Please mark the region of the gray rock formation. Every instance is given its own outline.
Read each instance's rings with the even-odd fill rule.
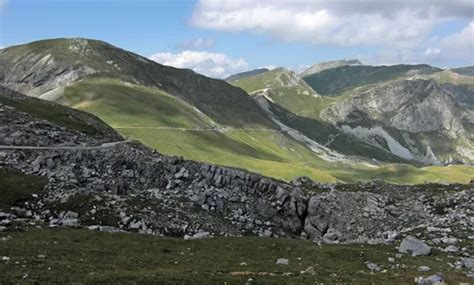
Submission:
[[[381,128],[411,152],[418,160],[427,162],[425,156],[441,158],[447,162],[450,155],[466,162],[474,160],[473,154],[468,149],[473,147],[473,138],[466,124],[466,120],[470,113],[463,107],[459,105],[453,95],[432,80],[398,80],[379,85],[364,91],[353,94],[350,98],[332,105],[321,112],[321,116],[332,123],[339,125],[348,125],[353,128],[360,127],[369,129],[375,127]],[[387,140],[379,135],[374,134],[378,139]],[[428,146],[432,152],[425,154]],[[361,139],[368,140],[366,133]],[[439,142],[439,137],[444,137],[443,141]],[[371,142],[376,143],[377,139]]]

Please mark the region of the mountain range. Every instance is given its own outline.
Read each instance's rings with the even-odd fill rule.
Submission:
[[[50,101],[95,115],[123,136],[138,140],[164,154],[182,156],[189,159],[245,169],[285,180],[304,175],[321,181],[337,181],[350,182],[375,178],[397,183],[420,183],[426,181],[449,181],[468,182],[474,175],[472,164],[474,160],[473,128],[474,122],[474,78],[470,67],[446,70],[425,65],[370,66],[354,60],[317,64],[298,74],[285,68],[261,69],[234,75],[223,80],[209,78],[189,70],[165,66],[141,56],[97,40],[76,38],[46,40],[0,49],[0,85],[38,99],[28,106],[27,111],[36,108],[34,102]]]

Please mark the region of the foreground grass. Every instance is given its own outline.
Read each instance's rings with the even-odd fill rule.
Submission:
[[[205,240],[190,241],[174,238],[164,238],[145,235],[120,233],[121,234],[102,233],[83,230],[68,230],[64,229],[46,230],[35,229],[24,232],[13,232],[0,234],[7,239],[0,242],[0,255],[9,257],[8,261],[0,261],[0,283],[30,282],[43,283],[116,283],[206,284],[245,284],[249,277],[254,278],[256,284],[313,284],[321,282],[327,284],[341,283],[364,284],[410,284],[419,275],[418,266],[427,265],[433,269],[424,275],[442,272],[446,275],[448,284],[455,284],[469,281],[461,272],[454,272],[446,263],[452,259],[443,254],[437,253],[433,256],[415,258],[407,256],[397,259],[397,264],[404,264],[398,268],[389,268],[393,265],[386,260],[397,252],[393,246],[340,245],[319,247],[310,241],[261,238],[254,237],[234,238],[217,238]],[[367,261],[383,266],[386,272],[371,273],[366,266]],[[300,271],[304,270],[311,266],[316,271],[316,275],[301,275]],[[278,258],[288,258],[290,263],[286,266],[274,264]]]
[[[46,178],[42,177],[35,176],[22,174],[22,173],[15,171],[3,169],[0,168],[0,210],[6,210],[11,207],[18,206],[22,205],[23,203],[31,198],[33,194],[39,194],[44,191],[44,188],[48,182]]]

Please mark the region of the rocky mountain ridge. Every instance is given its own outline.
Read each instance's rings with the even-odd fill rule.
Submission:
[[[355,128],[360,127],[371,128],[377,126],[384,127],[402,132],[404,137],[412,136],[411,141],[417,141],[414,134],[435,133],[452,141],[457,141],[461,144],[472,145],[472,135],[464,123],[469,114],[459,105],[453,96],[433,80],[399,80],[380,85],[361,92],[357,92],[349,98],[328,107],[321,112],[322,117],[340,126],[347,125],[346,130],[351,131]],[[425,154],[425,149],[431,148],[426,153],[432,152],[436,155],[448,156],[442,147],[436,147],[436,142],[429,142],[417,151],[415,144],[410,145],[410,139],[402,139],[402,145],[406,145],[410,152]],[[456,149],[458,159],[468,162],[473,159],[469,154]],[[391,137],[398,137],[392,134]]]
[[[194,106],[217,122],[223,124],[233,126],[241,126],[246,124],[257,125],[272,125],[267,119],[259,114],[258,108],[245,92],[228,84],[227,82],[206,77],[187,69],[180,69],[159,64],[149,59],[101,41],[79,38],[57,39],[39,41],[24,45],[10,47],[0,50],[0,83],[4,86],[31,96],[50,98],[56,98],[63,96],[63,88],[87,77],[98,77],[113,78],[139,85],[154,87],[178,97]],[[237,118],[231,113],[240,113],[245,109],[245,115]],[[222,110],[221,105],[229,105],[229,110]]]
[[[300,73],[298,75],[301,77],[303,77],[318,73],[325,70],[339,67],[344,66],[363,65],[361,61],[356,59],[352,59],[354,60],[337,60],[325,62],[317,63],[311,66]]]

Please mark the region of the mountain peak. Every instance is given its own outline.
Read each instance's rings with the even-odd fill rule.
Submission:
[[[260,69],[256,69],[238,73],[232,75],[226,78],[225,80],[229,82],[236,81],[244,78],[253,76],[268,72],[270,70],[266,68],[258,68]]]
[[[321,71],[338,67],[342,66],[353,65],[363,65],[361,61],[357,59],[352,59],[350,60],[337,60],[318,63],[315,64],[310,67],[299,74],[302,78],[303,77],[317,73],[321,72]]]

